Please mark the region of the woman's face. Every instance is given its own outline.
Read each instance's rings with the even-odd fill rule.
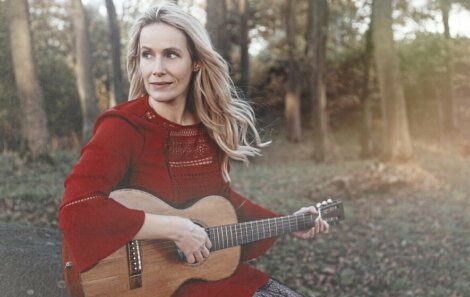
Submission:
[[[186,37],[181,31],[173,27],[163,23],[156,23],[146,26],[141,30],[140,39],[140,68],[146,91],[153,100],[164,103],[183,104],[185,103],[194,66],[188,48]]]

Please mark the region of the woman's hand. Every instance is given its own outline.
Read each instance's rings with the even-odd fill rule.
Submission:
[[[177,246],[184,254],[188,263],[192,263],[201,262],[209,256],[209,251],[212,245],[206,232],[205,229],[195,224],[190,220],[185,218],[175,217],[177,229],[174,240]]]
[[[325,221],[322,219],[319,218],[315,219],[314,225],[311,229],[303,231],[295,232],[291,233],[295,236],[302,239],[306,239],[313,238],[316,234],[323,233],[328,233],[329,229],[329,224]],[[319,214],[318,213],[318,212],[314,206],[309,206],[311,207],[302,207],[301,209],[294,213],[294,215],[309,213],[315,215]]]

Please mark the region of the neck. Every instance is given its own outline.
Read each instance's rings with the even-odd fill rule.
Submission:
[[[206,230],[213,245],[211,249],[213,251],[223,249],[264,239],[311,228],[314,224],[316,216],[309,214],[301,214],[299,215],[293,215],[260,220],[242,223],[207,228]]]
[[[148,101],[149,99],[149,104],[154,111],[159,115],[164,118],[174,123],[181,125],[190,125],[195,123],[194,117],[186,110],[186,106],[185,101],[181,100],[173,100],[166,102],[160,102],[153,99],[149,96]]]

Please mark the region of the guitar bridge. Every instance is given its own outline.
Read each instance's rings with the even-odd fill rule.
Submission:
[[[129,281],[130,289],[134,289],[142,287],[142,270],[140,250],[140,246],[138,240],[134,240],[127,243],[127,255],[128,263]]]

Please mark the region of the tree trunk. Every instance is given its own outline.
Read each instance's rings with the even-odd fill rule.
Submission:
[[[364,56],[364,75],[362,83],[361,106],[361,112],[362,110],[361,119],[362,117],[361,125],[360,148],[361,146],[360,156],[363,158],[367,158],[372,156],[372,146],[373,142],[372,135],[372,102],[370,94],[371,67],[372,63],[371,62],[373,49],[372,36],[372,25],[371,23],[367,32],[366,32]]]
[[[288,66],[286,90],[285,101],[285,116],[287,137],[289,141],[298,142],[301,140],[301,124],[300,101],[300,87],[298,83],[299,82],[298,67],[296,67],[295,49],[297,48],[295,44],[295,6],[296,0],[287,0],[286,11],[286,27],[288,50]]]
[[[307,29],[309,33],[308,40],[308,48],[307,55],[310,65],[311,76],[310,79],[312,83],[310,88],[313,112],[313,122],[315,146],[315,150],[314,157],[319,161],[324,161],[330,158],[331,148],[329,122],[329,118],[327,108],[327,104],[325,80],[326,62],[326,47],[328,24],[328,7],[327,0],[310,0],[308,9],[309,13],[309,19],[308,23],[311,27]]]
[[[121,54],[120,35],[119,26],[114,5],[113,0],[106,0],[106,6],[108,14],[109,34],[111,46],[112,60],[112,76],[110,105],[112,106],[126,101],[127,97],[125,94],[122,81],[121,60]]]
[[[207,21],[206,26],[211,38],[211,40],[215,48],[222,56],[226,61],[229,61],[229,44],[227,27],[226,22],[226,13],[227,9],[225,0],[207,0],[207,5],[206,9],[207,13]]]
[[[91,135],[94,121],[98,114],[99,113],[95,93],[95,88],[93,79],[91,55],[89,36],[86,15],[81,0],[72,0],[71,14],[74,33],[75,45],[75,68],[77,80],[77,86],[80,99],[82,116],[82,143],[87,142]]]
[[[248,47],[249,49],[248,26],[248,10],[249,12],[248,0],[239,0],[240,26],[240,38],[239,42],[240,44],[240,69],[241,73],[240,86],[243,91],[245,96],[249,97],[250,68]]]
[[[374,0],[372,12],[373,24],[372,32],[373,36],[374,52],[381,98],[381,104],[384,122],[384,139],[382,152],[385,160],[394,161],[406,160],[412,157],[412,150],[408,124],[407,114],[403,88],[400,80],[399,63],[397,55],[395,51],[392,27],[392,5],[391,0]]]
[[[28,17],[28,5],[27,0],[7,0],[7,14],[10,39],[11,52],[16,85],[22,113],[21,128],[22,137],[26,142],[27,150],[33,161],[46,154],[48,141],[48,135],[46,115],[44,109],[44,99],[43,92],[37,77],[32,53],[31,36]]]
[[[439,2],[443,20],[444,30],[446,63],[445,64],[445,72],[442,81],[442,90],[440,93],[439,99],[440,116],[441,138],[443,139],[449,136],[454,136],[457,130],[454,115],[454,108],[452,84],[453,73],[451,47],[451,40],[449,26],[449,13],[451,4],[449,0],[440,0]]]

